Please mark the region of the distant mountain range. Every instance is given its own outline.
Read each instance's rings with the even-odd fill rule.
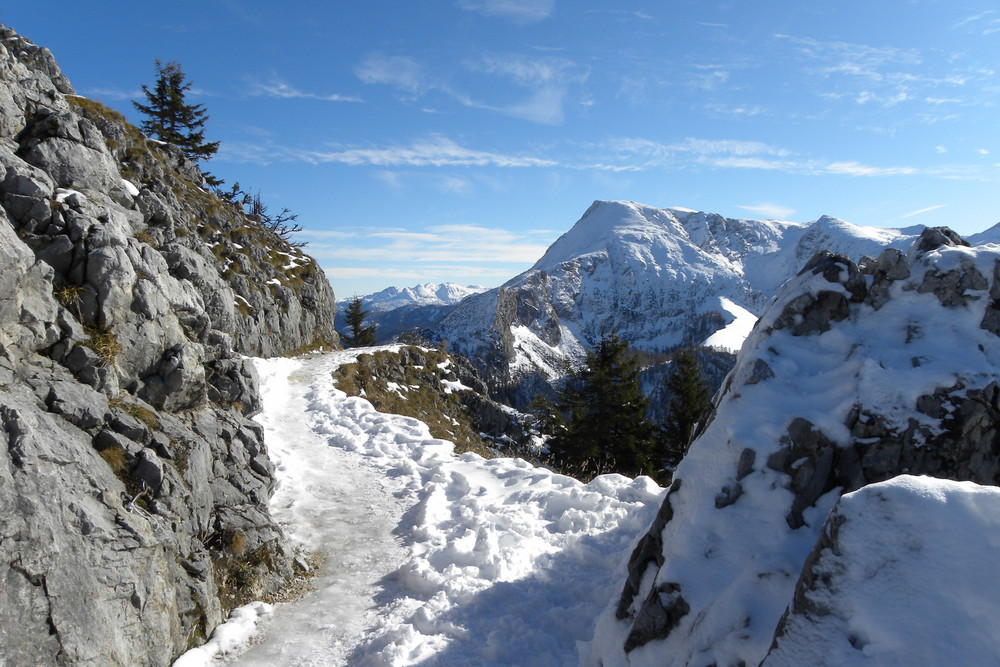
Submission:
[[[383,342],[401,333],[421,330],[433,326],[452,310],[454,306],[468,296],[482,292],[488,288],[480,286],[465,286],[449,282],[439,284],[427,283],[405,288],[390,287],[378,292],[360,297],[365,309],[369,311],[367,322],[376,324],[376,336],[379,342]],[[344,331],[347,327],[343,312],[354,297],[339,301],[336,321],[337,331]]]

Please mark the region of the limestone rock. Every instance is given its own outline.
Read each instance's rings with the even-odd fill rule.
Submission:
[[[207,191],[200,170],[178,148],[149,141],[119,114],[75,95],[48,51],[0,26],[0,430],[6,446],[0,448],[0,663],[43,665],[167,665],[184,650],[205,640],[229,608],[246,600],[251,590],[235,588],[229,570],[250,574],[254,596],[277,589],[292,573],[291,550],[267,510],[275,476],[259,426],[247,418],[262,406],[253,367],[241,354],[274,355],[319,343],[336,344],[333,292],[315,261]],[[247,546],[243,555],[226,552],[224,541],[235,530]],[[134,197],[121,179],[140,190]]]

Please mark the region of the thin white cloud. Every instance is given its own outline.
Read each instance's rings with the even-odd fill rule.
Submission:
[[[532,239],[526,234],[500,228],[489,228],[476,225],[431,226],[421,230],[386,230],[363,233],[348,243],[309,242],[310,253],[322,263],[349,262],[356,265],[372,262],[404,269],[409,266],[435,265],[504,266],[533,263],[544,253],[549,245]]]
[[[898,217],[899,220],[906,219],[912,217],[935,210],[942,208],[946,206],[946,204],[942,204],[924,208],[907,213]]]
[[[517,102],[498,103],[472,97],[455,86],[447,76],[432,72],[422,63],[408,56],[390,56],[380,53],[372,53],[355,69],[355,73],[364,83],[391,85],[418,99],[432,92],[440,92],[465,107],[486,110],[543,124],[557,124],[563,121],[566,102],[571,87],[586,81],[590,71],[564,58],[548,56],[534,58],[517,54],[488,54],[477,60],[464,62],[463,66],[467,73],[484,75],[506,79],[516,86],[527,90],[527,97]],[[492,85],[482,87],[488,90],[498,86]],[[514,95],[506,94],[507,100]]]
[[[584,83],[589,75],[589,70],[568,59],[549,56],[534,58],[516,54],[488,54],[478,61],[465,63],[470,72],[505,78],[530,92],[528,98],[516,103],[495,105],[479,102],[463,97],[458,100],[467,106],[490,109],[508,115],[543,124],[558,124],[564,120],[564,108],[571,87]]]
[[[330,162],[358,166],[367,165],[387,167],[412,166],[416,167],[431,166],[439,167],[445,166],[545,167],[554,166],[558,163],[548,159],[511,155],[467,148],[447,138],[435,135],[428,138],[417,140],[408,145],[384,147],[354,148],[327,151],[313,150],[297,151],[297,156],[308,161],[317,163]]]
[[[911,175],[919,173],[919,170],[913,167],[877,167],[866,165],[853,161],[851,162],[837,162],[827,165],[826,169],[826,173],[855,176],[878,176]]]
[[[396,190],[401,190],[404,186],[404,182],[402,176],[397,172],[385,170],[379,170],[375,172],[375,177],[381,181],[391,189]]]
[[[135,89],[131,91],[125,91],[117,89],[105,88],[97,87],[99,88],[91,88],[86,91],[88,97],[92,97],[98,99],[107,99],[116,101],[135,100],[143,101],[143,93],[141,89]]]
[[[555,0],[459,0],[455,3],[460,9],[477,12],[486,16],[503,18],[520,24],[533,23],[546,19],[551,15],[555,5]]]
[[[322,101],[343,102],[362,102],[362,98],[335,94],[320,94],[303,92],[276,78],[272,78],[269,82],[255,81],[251,82],[248,93],[253,96],[265,96],[284,99],[310,99]]]
[[[982,148],[978,148],[980,149],[976,149],[976,152],[981,155],[987,155],[991,152],[989,150]]]
[[[783,219],[788,219],[796,210],[791,208],[769,203],[754,205],[739,205],[736,207],[757,214],[762,215],[768,218]]]
[[[379,52],[368,55],[364,60],[355,70],[355,75],[365,83],[395,85],[415,95],[425,88],[424,80],[424,67],[414,59],[406,56],[389,56]]]
[[[964,28],[969,34],[975,34],[986,36],[1000,32],[1000,16],[996,10],[988,10],[978,14],[974,15],[962,20],[951,27],[954,29]]]

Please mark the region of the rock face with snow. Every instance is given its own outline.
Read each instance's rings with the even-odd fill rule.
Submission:
[[[657,209],[629,202],[595,202],[569,232],[560,237],[531,269],[494,290],[467,298],[435,328],[436,337],[449,340],[454,350],[480,362],[492,388],[510,391],[515,399],[531,391],[518,391],[518,387],[561,376],[565,361],[578,362],[604,331],[615,330],[635,347],[653,351],[683,344],[708,344],[738,350],[752,323],[783,282],[796,274],[819,249],[831,248],[856,260],[865,255],[877,256],[886,246],[906,248],[920,231],[862,228],[827,216],[808,224],[761,220],[739,220],[681,209]]]
[[[605,665],[755,665],[765,658],[786,607],[795,600],[788,619],[779,630],[773,664],[789,664],[790,646],[810,633],[804,626],[823,614],[801,601],[828,584],[827,551],[840,519],[828,515],[841,495],[907,473],[993,485],[1000,483],[1000,314],[1000,246],[970,247],[949,229],[926,229],[905,254],[891,247],[859,266],[843,255],[819,253],[783,287],[757,323],[716,401],[713,412],[676,472],[671,489],[651,527],[632,552],[622,593],[599,621],[589,661]],[[936,593],[913,589],[896,593],[899,605]],[[894,656],[905,655],[904,648],[880,647]],[[857,648],[877,639],[858,634]]]
[[[323,340],[335,343],[333,294],[316,263],[207,191],[200,171],[175,147],[149,141],[117,113],[76,95],[49,52],[0,26],[0,423],[6,443],[0,464],[0,664],[162,664],[205,637],[237,599],[275,589],[292,573],[283,534],[269,516],[267,503],[274,481],[260,427],[250,419],[260,408],[255,369],[241,354],[275,355]]]
[[[485,291],[484,287],[463,285],[447,282],[440,284],[427,283],[409,288],[390,287],[376,293],[360,297],[365,309],[370,313],[366,322],[376,324],[376,336],[379,341],[386,341],[402,333],[419,331],[434,326],[449,313],[467,296]],[[339,331],[344,331],[348,326],[342,314],[351,300],[340,301],[336,323]]]

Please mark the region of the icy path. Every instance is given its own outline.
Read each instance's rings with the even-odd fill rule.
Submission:
[[[377,413],[365,399],[350,397],[333,388],[332,371],[355,356],[350,351],[292,359],[257,360],[265,409],[261,417],[270,454],[277,467],[278,488],[272,500],[272,511],[293,538],[324,552],[328,559],[312,593],[293,603],[276,605],[259,625],[250,649],[231,649],[240,639],[219,642],[230,665],[577,665],[578,643],[590,640],[596,618],[617,593],[631,544],[650,524],[664,492],[648,479],[605,475],[586,485],[515,459],[485,460],[473,453],[454,457],[451,443],[432,438],[423,423],[407,417]],[[219,664],[207,659],[184,664]]]
[[[407,554],[393,533],[406,508],[393,494],[400,489],[385,476],[384,470],[356,452],[329,445],[328,435],[318,430],[326,421],[316,418],[316,397],[331,391],[330,374],[337,360],[315,356],[301,360],[274,359],[258,364],[265,409],[259,420],[264,427],[270,456],[277,466],[278,487],[271,501],[272,514],[294,539],[327,555],[321,574],[313,582],[315,590],[294,604],[278,605],[254,647],[237,661],[241,665],[346,665],[352,650],[359,644],[366,630],[375,624],[378,609],[374,597],[384,588],[393,589],[392,576]]]

